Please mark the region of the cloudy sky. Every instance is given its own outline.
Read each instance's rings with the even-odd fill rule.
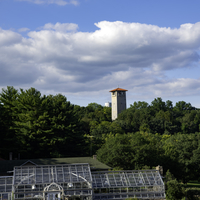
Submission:
[[[131,105],[135,101],[145,101],[149,103],[159,96],[165,101],[170,99],[174,103],[181,101],[189,102],[194,106],[200,108],[200,0],[100,0],[0,0],[0,89],[9,86],[26,89],[33,87],[39,90],[43,94],[56,94],[60,93],[66,96],[71,103],[85,106],[93,101],[102,105],[111,100],[109,90],[119,87],[127,89],[127,104]]]

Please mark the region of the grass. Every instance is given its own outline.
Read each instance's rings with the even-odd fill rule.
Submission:
[[[188,188],[192,188],[197,187],[195,188],[200,188],[200,182],[196,181],[192,181],[188,182],[186,187]]]

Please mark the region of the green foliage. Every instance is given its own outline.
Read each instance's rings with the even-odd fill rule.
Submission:
[[[79,123],[79,119],[74,112],[74,107],[64,96],[59,94],[55,96],[50,95],[48,96],[42,96],[40,92],[33,88],[26,90],[20,89],[20,93],[12,87],[8,87],[7,90],[5,88],[0,95],[0,99],[2,103],[5,114],[5,120],[3,120],[7,129],[2,133],[3,143],[1,147],[1,156],[5,158],[9,152],[13,152],[16,154],[20,153],[22,158],[30,158],[53,157],[83,155],[84,137],[81,131],[81,123]]]
[[[168,169],[175,175],[177,179],[181,180],[183,183],[187,183],[189,180],[193,180],[197,178],[198,176],[199,170],[200,156],[200,150],[199,146],[200,142],[200,134],[178,134],[170,137],[166,140],[164,141],[163,148],[165,152],[165,164]]]
[[[174,108],[174,109],[180,111],[189,110],[193,110],[196,108],[192,107],[193,106],[189,103],[187,103],[183,101],[178,101],[180,102],[177,102]]]
[[[0,93],[0,157],[7,159],[10,152],[13,152],[15,157],[19,152],[22,158],[56,157],[67,156],[83,156],[97,154],[99,159],[105,163],[116,169],[139,169],[152,168],[158,165],[162,165],[165,173],[169,169],[179,181],[186,183],[199,177],[200,147],[200,110],[195,108],[189,103],[183,101],[177,102],[174,108],[171,101],[164,102],[161,98],[157,98],[152,101],[150,105],[145,102],[135,102],[127,109],[123,111],[115,121],[111,121],[111,108],[104,107],[96,103],[91,103],[84,107],[76,106],[70,103],[65,96],[59,94],[54,96],[52,95],[44,96],[34,88],[17,90],[9,86]]]
[[[175,180],[168,181],[166,185],[167,188],[166,193],[166,199],[169,200],[181,200],[184,196],[184,189],[180,183],[175,179]]]
[[[112,135],[114,136],[108,138],[103,146],[97,151],[97,155],[99,160],[114,168],[118,167],[122,169],[142,169],[146,165],[150,166],[151,169],[153,166],[157,166],[157,163],[161,163],[160,156],[158,156],[162,154],[162,149],[158,146],[158,142],[159,136],[146,133],[137,133],[133,134],[120,134]]]
[[[134,102],[133,106],[131,103],[130,108],[136,109],[140,109],[147,108],[149,107],[148,103],[143,101],[144,102],[139,101],[138,102]]]
[[[198,200],[200,195],[200,188],[187,188],[185,191],[187,199],[190,200]]]
[[[162,98],[158,97],[159,98],[155,98],[151,103],[151,108],[152,106],[153,110],[158,112],[161,111],[166,111],[167,107],[166,109],[166,105],[165,102],[162,101]]]
[[[191,135],[183,134],[179,134],[171,136],[167,135],[152,134],[147,132],[141,132],[125,134],[110,134],[105,140],[105,144],[97,151],[97,155],[99,160],[114,168],[127,169],[144,169],[146,165],[150,168],[157,166],[158,164],[163,166],[165,172],[167,171],[166,177],[166,181],[170,181],[174,179],[173,175],[169,172],[171,172],[175,175],[176,178],[186,184],[190,180],[196,179],[199,175],[200,151],[199,145],[200,143],[200,134],[189,134]]]
[[[152,133],[156,133],[163,134],[168,133],[172,134],[179,133],[184,133],[186,134],[198,132],[200,131],[200,110],[197,109],[191,106],[191,104],[183,101],[177,102],[174,108],[171,101],[169,100],[165,102],[160,98],[155,98],[151,103],[151,105],[145,102],[135,102],[126,110],[121,113],[116,121],[121,124],[123,129],[125,133],[131,132],[144,131]]]
[[[188,187],[193,188],[200,188],[200,184],[199,179],[197,180],[189,181],[187,184],[187,188],[190,188]],[[197,178],[199,178],[198,176]]]
[[[168,169],[165,176],[165,182],[171,181],[176,179],[175,178],[173,174],[168,170],[170,169]]]
[[[7,89],[2,89],[2,93],[0,95],[0,107],[1,111],[0,116],[0,123],[1,130],[0,134],[1,138],[0,143],[0,156],[4,158],[8,158],[9,152],[14,151],[12,152],[17,151],[19,144],[18,140],[17,139],[15,130],[13,129],[14,121],[16,117],[14,110],[15,107],[14,102],[15,102],[17,98],[18,92],[17,90],[10,86],[8,86]]]
[[[115,124],[111,122],[111,108],[107,107],[104,107],[96,103],[89,103],[87,107],[83,108],[83,114],[80,119],[82,123],[83,127],[82,131],[83,131],[86,137],[85,138],[87,145],[88,143],[86,151],[88,155],[96,154],[96,151],[101,147],[105,140],[107,134],[114,133],[121,133],[121,127],[118,125],[113,125]]]

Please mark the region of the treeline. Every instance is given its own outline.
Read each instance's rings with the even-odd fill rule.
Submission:
[[[104,145],[97,151],[98,159],[103,162],[116,169],[122,170],[143,169],[151,169],[158,165],[163,166],[164,174],[169,170],[176,178],[186,184],[190,180],[200,180],[199,172],[200,166],[200,133],[192,134],[185,134],[165,135],[153,134],[145,132],[136,132],[138,133],[121,134],[111,135],[107,139]]]
[[[186,134],[198,132],[200,131],[200,110],[195,108],[189,103],[182,101],[177,102],[174,108],[171,101],[169,100],[165,102],[160,98],[155,98],[151,103],[151,105],[145,102],[136,102],[132,105],[130,105],[130,108],[120,114],[117,120],[121,125],[125,132],[130,132],[145,131],[153,133],[166,134],[170,134],[172,135],[176,133],[182,133]]]
[[[90,131],[92,134],[94,127],[101,121],[110,122],[111,115],[110,108],[106,108],[94,103],[90,104],[86,107],[82,107],[74,105],[67,101],[66,97],[60,94],[54,96],[52,95],[41,95],[41,93],[34,88],[32,88],[25,90],[22,89],[18,90],[10,86],[0,92],[0,157],[6,159],[9,157],[9,152],[13,153],[14,158],[17,158],[20,153],[20,159],[29,158],[61,157],[78,156],[88,156],[92,153]]]
[[[195,108],[189,103],[183,101],[177,102],[174,107],[171,101],[163,102],[161,98],[156,98],[149,104],[145,102],[136,102],[120,114],[117,120],[111,123],[119,125],[121,132],[120,134],[115,134],[111,133],[107,135],[105,142],[97,152],[98,159],[103,162],[116,169],[146,169],[153,168],[158,165],[164,166],[164,175],[169,170],[176,178],[186,184],[190,180],[200,180],[199,172],[200,166],[200,110]]]
[[[103,162],[116,169],[146,169],[153,168],[158,165],[164,166],[164,175],[169,170],[176,178],[186,184],[190,180],[200,180],[199,172],[200,166],[200,110],[194,107],[189,103],[183,101],[177,102],[174,107],[171,101],[163,102],[161,98],[156,98],[149,104],[145,102],[136,102],[120,114],[117,120],[111,123],[118,125],[121,129],[121,134],[112,133],[108,134],[103,145],[97,152],[98,159]]]
[[[0,95],[1,107],[0,106],[1,112],[1,140],[0,149],[1,157],[8,158],[9,152],[13,152],[15,158],[20,154],[21,158],[58,157],[63,155],[70,156],[74,156],[81,152],[81,148],[84,143],[84,139],[80,127],[78,126],[79,122],[75,112],[74,106],[65,99],[67,98],[61,95],[51,96],[53,95],[46,96],[42,96],[40,92],[33,88],[24,91],[20,88],[20,92],[12,87],[7,87],[7,89],[3,89]]]
[[[168,170],[184,182],[187,182],[189,178],[196,177],[199,169],[200,159],[200,110],[183,101],[177,102],[174,107],[171,101],[164,102],[161,98],[157,98],[152,101],[150,105],[145,102],[135,102],[127,109],[121,113],[116,121],[111,121],[111,108],[105,107],[95,103],[91,103],[84,107],[71,104],[66,97],[60,94],[56,95],[42,95],[39,91],[34,88],[17,90],[13,87],[8,87],[0,92],[0,158],[8,159],[9,152],[13,152],[15,158],[19,153],[21,158],[36,158],[55,157],[88,156],[97,154],[99,160],[107,164],[112,167],[120,169],[134,169],[151,168],[158,165],[164,166],[164,171]]]

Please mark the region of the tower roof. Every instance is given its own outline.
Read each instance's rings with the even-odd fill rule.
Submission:
[[[116,88],[116,89],[111,90],[108,92],[121,91],[128,91],[128,90],[120,88]]]

